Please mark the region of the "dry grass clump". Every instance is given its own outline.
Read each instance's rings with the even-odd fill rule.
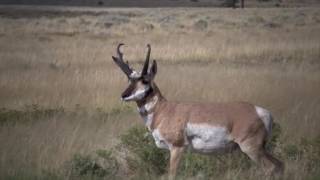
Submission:
[[[89,154],[99,149],[108,149],[118,143],[118,135],[140,121],[133,104],[126,105],[118,100],[127,83],[125,77],[112,62],[111,58],[118,43],[123,42],[127,44],[124,48],[125,57],[135,69],[140,69],[145,56],[145,47],[148,42],[152,45],[152,57],[159,62],[159,70],[156,80],[162,92],[169,100],[211,102],[238,101],[248,101],[271,110],[282,129],[278,154],[282,152],[298,154],[302,151],[309,152],[311,148],[302,148],[302,139],[312,140],[319,137],[320,127],[318,120],[320,116],[320,62],[320,14],[317,8],[275,9],[247,9],[243,10],[198,8],[192,9],[181,8],[177,9],[164,8],[146,9],[58,9],[33,10],[29,8],[15,9],[15,13],[2,8],[0,12],[0,107],[7,108],[0,111],[0,119],[3,123],[0,128],[0,178],[26,171],[42,174],[43,169],[50,170],[60,169],[75,154]],[[286,177],[296,179],[302,178],[309,172],[308,165],[313,159],[304,154],[297,159],[290,159]],[[254,173],[235,170],[221,178],[244,177],[255,177]],[[120,152],[117,156],[122,161],[126,153]],[[297,144],[297,150],[286,146],[291,144]],[[36,103],[38,106],[25,107]],[[123,167],[122,173],[128,171]],[[57,109],[62,111],[56,114]]]

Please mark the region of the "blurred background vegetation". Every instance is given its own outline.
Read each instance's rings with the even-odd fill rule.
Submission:
[[[273,113],[276,122],[272,138],[268,147],[274,154],[285,162],[286,168],[284,179],[293,180],[307,179],[314,180],[319,179],[320,85],[320,10],[311,3],[308,7],[282,8],[274,7],[276,2],[270,1],[273,8],[249,8],[243,9],[219,8],[114,8],[7,6],[0,6],[0,179],[150,179],[166,177],[168,152],[156,148],[152,139],[144,127],[134,104],[125,104],[120,101],[120,95],[127,84],[126,78],[112,62],[111,55],[114,55],[116,45],[121,42],[127,43],[124,49],[125,57],[135,69],[141,68],[145,53],[147,42],[153,46],[152,56],[159,63],[159,70],[156,82],[168,100],[208,102],[245,101],[265,107]],[[179,179],[265,179],[260,169],[239,152],[223,155],[205,156],[191,153],[187,151],[180,166]]]

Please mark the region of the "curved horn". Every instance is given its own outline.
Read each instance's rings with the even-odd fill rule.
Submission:
[[[129,78],[131,73],[133,72],[131,68],[129,66],[127,62],[126,64],[123,60],[123,54],[120,50],[121,46],[125,45],[122,43],[120,43],[117,47],[117,57],[112,56],[112,57],[114,61],[121,69],[128,77]]]
[[[147,75],[148,72],[149,62],[151,50],[151,48],[150,44],[147,44],[148,51],[147,54],[146,58],[142,72],[142,75]]]
[[[117,53],[120,59],[121,58],[122,60],[123,54],[120,50],[121,46],[125,45],[123,43],[119,43],[121,44],[118,44],[117,49]]]

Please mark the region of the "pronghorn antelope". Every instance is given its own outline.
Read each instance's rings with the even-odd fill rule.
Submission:
[[[241,102],[229,103],[193,103],[171,102],[166,100],[162,95],[154,80],[157,70],[157,64],[154,59],[149,70],[149,62],[151,49],[150,45],[147,46],[148,50],[145,62],[142,71],[138,72],[129,67],[128,63],[124,62],[122,53],[119,48],[124,44],[119,44],[117,48],[117,56],[112,56],[113,60],[121,69],[125,73],[129,80],[129,86],[122,94],[122,101],[135,101],[138,107],[138,111],[152,135],[158,148],[168,149],[170,152],[170,160],[169,177],[174,178],[183,151],[188,148],[195,152],[204,153],[224,152],[233,150],[239,148],[255,162],[262,165],[267,174],[281,173],[283,169],[282,163],[266,151],[265,145],[268,135],[270,135],[272,126],[272,117],[269,111],[261,107],[246,103]]]

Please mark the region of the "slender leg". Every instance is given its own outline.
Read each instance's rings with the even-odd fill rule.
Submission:
[[[180,160],[184,150],[184,147],[172,147],[172,149],[170,151],[170,161],[169,176],[169,180],[173,180],[175,178],[177,171],[177,169],[179,165]]]
[[[266,151],[262,144],[257,144],[252,142],[254,141],[250,140],[239,144],[242,151],[243,152],[249,156],[250,158],[258,164],[261,165],[264,170],[266,174],[270,176],[273,175],[281,176],[284,170],[283,163],[274,157]]]
[[[283,162],[282,162],[273,156],[268,152],[264,149],[265,158],[266,158],[270,161],[272,162],[273,166],[272,171],[271,169],[271,174],[274,175],[281,177],[283,174],[284,170],[284,166]]]

